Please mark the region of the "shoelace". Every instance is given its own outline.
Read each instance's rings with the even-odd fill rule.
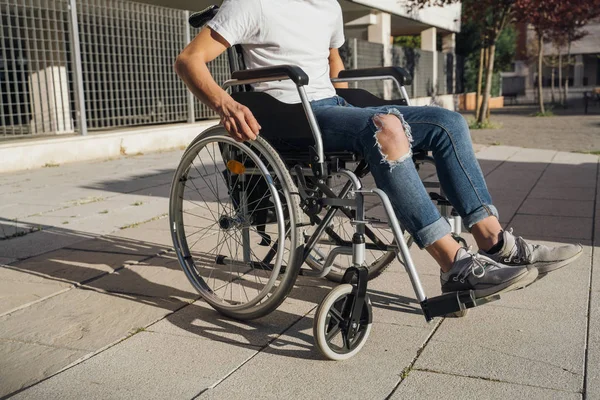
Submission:
[[[520,263],[521,261],[530,262],[531,255],[534,249],[540,245],[531,245],[526,242],[523,237],[519,236],[515,236],[516,254],[511,254],[507,259],[506,257],[505,262],[509,262]],[[508,231],[511,235],[513,231],[511,227]]]
[[[463,284],[470,274],[472,274],[477,278],[482,278],[485,274],[485,267],[491,262],[487,260],[483,260],[479,254],[473,254],[469,251],[471,251],[471,245],[468,250],[470,259],[471,257],[471,262],[464,265],[453,278],[454,281],[459,281]]]

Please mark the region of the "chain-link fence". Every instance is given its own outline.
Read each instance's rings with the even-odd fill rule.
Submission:
[[[0,40],[0,139],[36,135],[86,133],[87,129],[102,130],[141,125],[184,122],[216,117],[215,113],[190,95],[173,70],[173,63],[178,53],[199,32],[187,24],[188,11],[132,2],[125,0],[0,0],[1,21]],[[415,49],[392,47],[392,63],[408,69],[415,81],[407,89],[410,97],[423,97],[433,94],[433,53]],[[384,45],[350,38],[340,51],[347,68],[379,67],[384,65]],[[457,92],[462,90],[462,60],[457,57],[455,73],[452,55],[437,53],[438,94],[450,93],[455,75]],[[227,55],[221,55],[208,66],[219,85],[230,77]],[[352,84],[383,97],[385,87],[382,81],[363,81]]]

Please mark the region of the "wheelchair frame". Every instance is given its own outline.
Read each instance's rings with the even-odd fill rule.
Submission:
[[[309,169],[299,163],[291,169],[291,175],[295,176],[303,210],[317,227],[304,246],[302,256],[295,267],[305,275],[322,277],[330,272],[334,259],[341,254],[352,255],[352,266],[346,270],[343,281],[352,284],[352,306],[347,316],[348,338],[356,337],[361,320],[361,311],[368,302],[367,291],[367,270],[365,266],[366,236],[374,242],[371,246],[377,250],[394,251],[396,257],[404,266],[409,276],[416,297],[419,302],[426,320],[430,321],[435,317],[456,313],[499,298],[498,295],[483,299],[476,299],[473,291],[452,292],[431,298],[427,297],[409,251],[409,247],[387,194],[380,189],[364,189],[361,180],[369,171],[363,159],[353,171],[345,168],[344,162],[334,157],[328,160],[325,155],[321,132],[304,87],[308,82],[308,76],[298,66],[282,65],[255,69],[232,70],[232,78],[222,85],[223,89],[242,87],[253,84],[274,81],[291,80],[295,83],[304,112],[314,140],[314,146],[309,146]],[[322,268],[313,271],[300,269],[313,250],[316,243],[326,230],[337,212],[341,212],[349,218],[354,228],[352,242],[338,241],[337,246],[331,250],[324,261]],[[411,105],[404,84],[410,82],[410,74],[398,67],[379,68],[343,71],[332,82],[344,82],[374,80],[393,80],[406,104]],[[380,200],[394,238],[392,245],[377,242],[368,227],[378,222],[365,218],[365,200],[366,196],[375,196]],[[461,221],[441,192],[437,199],[442,215],[450,221],[455,238],[461,233]],[[202,25],[214,16],[218,7],[214,6],[190,17],[190,23],[194,26]],[[337,196],[327,185],[327,178],[334,174],[343,175],[348,180]],[[250,239],[242,227],[243,264],[250,264]],[[240,47],[228,48],[229,64],[233,66],[240,63]],[[259,157],[253,157],[262,174],[269,175],[268,170]],[[276,210],[283,214],[281,200],[276,190],[273,194]],[[186,262],[176,242],[175,225],[173,225],[173,238],[180,263]],[[240,207],[243,211],[247,200],[244,194],[240,194]],[[421,157],[421,161],[433,163],[433,159],[427,155]],[[318,215],[324,208],[328,209],[322,220]],[[275,278],[279,271],[280,261],[272,274]],[[431,184],[425,186],[440,189],[439,184]],[[230,137],[223,137],[224,142],[234,142]],[[245,175],[253,175],[256,171],[245,171]],[[279,232],[282,231],[282,221],[278,221]],[[199,136],[193,143],[203,139]]]

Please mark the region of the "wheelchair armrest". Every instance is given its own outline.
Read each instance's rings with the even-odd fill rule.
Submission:
[[[279,66],[266,67],[236,71],[232,73],[232,78],[238,80],[244,80],[265,79],[282,77],[284,79],[290,78],[296,85],[301,86],[309,84],[309,77],[300,67],[293,65],[277,65]]]
[[[412,84],[412,78],[409,72],[402,68],[396,66],[384,67],[369,68],[346,70],[339,71],[338,79],[353,78],[383,77],[392,77],[396,79],[401,86],[410,85]]]

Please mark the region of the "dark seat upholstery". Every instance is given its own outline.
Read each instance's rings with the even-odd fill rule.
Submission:
[[[266,93],[256,92],[240,92],[232,94],[233,98],[250,109],[262,127],[261,135],[269,141],[278,151],[284,160],[291,160],[295,161],[302,160],[307,161],[309,157],[309,146],[313,146],[315,142],[308,121],[301,103],[289,104],[281,102]],[[338,89],[337,92],[351,104],[358,107],[393,105],[406,105],[405,100],[383,100],[362,89]],[[325,156],[341,158],[347,160],[354,160],[358,157],[351,152],[327,152]]]

